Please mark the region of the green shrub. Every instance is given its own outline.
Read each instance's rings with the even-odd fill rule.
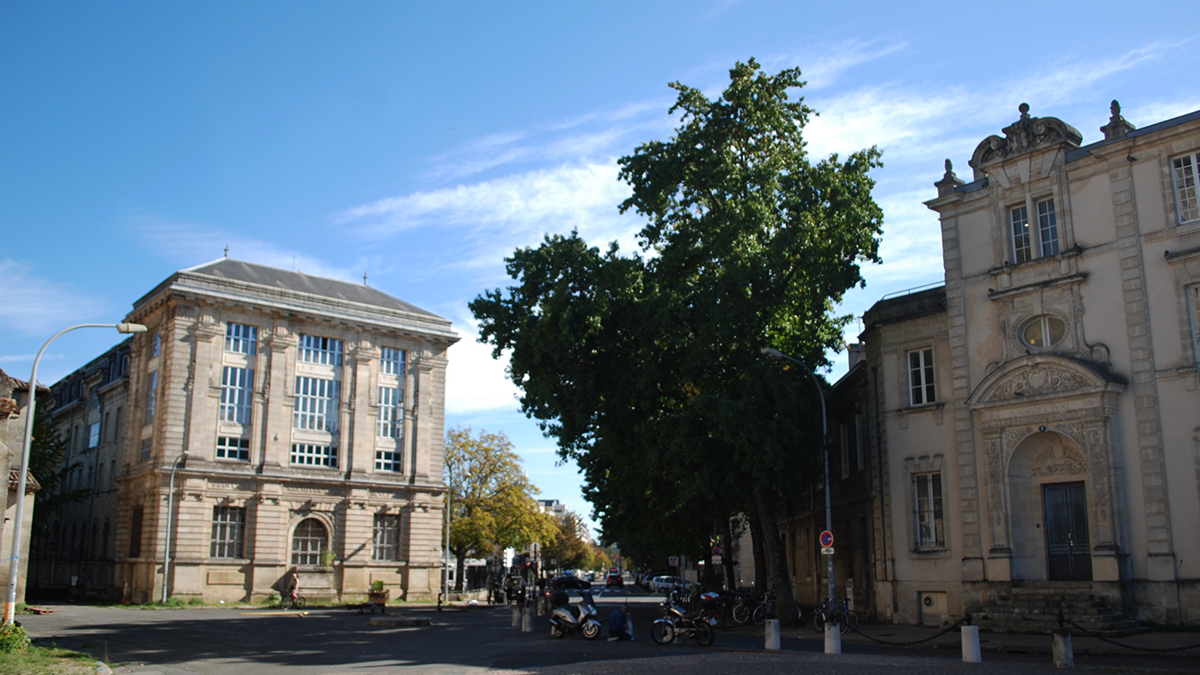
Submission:
[[[30,639],[22,627],[11,624],[0,625],[0,653],[11,653],[24,651],[30,644]]]

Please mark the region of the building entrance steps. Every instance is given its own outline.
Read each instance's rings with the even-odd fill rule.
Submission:
[[[1047,631],[1058,626],[1059,614],[1083,628],[1105,637],[1122,637],[1144,633],[1150,630],[1142,621],[1126,617],[1096,596],[1091,582],[1081,581],[1013,582],[1011,589],[990,594],[987,604],[968,606],[967,610],[975,617],[975,623],[984,629],[996,632],[1013,631]]]

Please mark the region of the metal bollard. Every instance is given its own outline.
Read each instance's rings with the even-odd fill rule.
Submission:
[[[825,654],[842,654],[839,625],[835,622],[830,621],[825,624]]]
[[[530,607],[526,607],[523,612],[521,626],[521,632],[529,633],[533,631],[532,608]]]
[[[963,662],[972,663],[981,663],[982,661],[978,626],[965,625],[961,627],[962,655]]]
[[[765,623],[765,643],[764,648],[768,650],[780,650],[780,628],[778,619],[768,619]]]
[[[1053,639],[1053,663],[1056,668],[1070,668],[1074,667],[1073,649],[1071,633],[1069,628],[1060,627],[1052,629]]]
[[[514,603],[512,606],[512,617],[511,628],[519,628],[521,619],[520,616],[520,607]]]

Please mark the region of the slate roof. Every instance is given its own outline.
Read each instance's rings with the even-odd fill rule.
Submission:
[[[229,258],[223,258],[180,271],[187,274],[207,276],[276,288],[340,300],[375,306],[437,318],[434,314],[366,285],[307,274]]]

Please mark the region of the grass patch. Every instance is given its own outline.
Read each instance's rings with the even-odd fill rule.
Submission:
[[[71,650],[60,649],[52,645],[48,646],[33,645],[23,650],[4,654],[0,661],[0,675],[39,675],[43,674],[62,675],[83,675],[94,672],[95,657],[85,653]]]

